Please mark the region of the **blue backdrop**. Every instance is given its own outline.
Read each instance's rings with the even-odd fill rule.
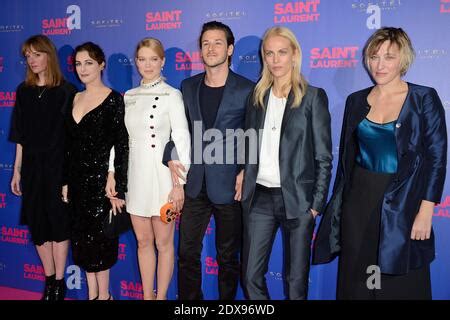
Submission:
[[[448,78],[450,71],[450,0],[313,0],[309,1],[241,0],[225,1],[221,0],[171,1],[47,0],[34,1],[18,0],[1,0],[2,8],[0,15],[0,267],[0,285],[39,291],[43,289],[44,273],[27,228],[18,224],[21,200],[10,192],[9,184],[12,174],[15,146],[7,141],[10,120],[17,85],[24,79],[25,61],[20,52],[20,45],[31,35],[41,33],[49,36],[58,48],[61,66],[67,79],[82,88],[75,75],[71,52],[76,45],[89,40],[101,45],[107,55],[107,68],[103,78],[107,84],[122,93],[138,84],[139,78],[133,62],[134,47],[139,40],[148,36],[159,38],[166,48],[166,63],[163,73],[171,85],[178,87],[183,79],[203,71],[197,41],[202,23],[211,20],[219,20],[229,25],[235,34],[236,44],[232,64],[232,69],[256,82],[260,71],[259,44],[264,31],[275,24],[285,25],[295,31],[303,50],[303,64],[302,71],[310,83],[325,89],[329,97],[332,118],[333,148],[336,159],[344,102],[349,93],[372,85],[361,63],[361,51],[366,40],[375,29],[384,26],[402,27],[411,37],[417,53],[416,61],[406,76],[406,80],[436,88],[447,111],[450,107],[450,88]],[[447,179],[442,203],[436,207],[433,220],[436,236],[437,258],[432,264],[433,299],[450,299],[450,257],[448,245],[450,241],[450,180]],[[137,262],[135,237],[131,231],[121,237],[118,262],[111,270],[111,291],[114,297],[122,299],[142,299],[142,291]],[[217,299],[217,267],[214,244],[214,221],[211,222],[204,240],[203,261],[203,287],[206,299]],[[311,267],[309,299],[335,299],[336,261],[330,264]],[[267,280],[273,299],[283,299],[281,241],[278,234],[271,258]],[[72,261],[69,254],[66,270],[68,297],[85,299],[87,294],[85,274]],[[176,269],[169,293],[169,299],[176,299]],[[241,289],[237,297],[243,298]]]

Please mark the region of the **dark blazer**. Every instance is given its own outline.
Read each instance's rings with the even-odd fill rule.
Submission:
[[[332,163],[330,118],[327,95],[323,89],[309,86],[300,106],[296,108],[291,108],[293,97],[292,91],[289,95],[282,121],[279,151],[280,176],[282,193],[285,205],[286,215],[288,219],[296,218],[303,214],[310,214],[309,209],[312,208],[321,212],[326,202],[331,174]],[[245,168],[243,188],[242,203],[244,214],[249,214],[255,189],[259,165],[260,144],[263,130],[269,95],[269,91],[265,95],[264,102],[265,108],[257,107],[250,102],[247,108],[246,129],[255,129],[258,133],[258,141],[257,150],[258,160],[256,164],[251,164],[247,158]],[[247,149],[246,156],[251,155]]]
[[[447,136],[444,109],[436,91],[431,88],[408,83],[408,93],[398,118],[395,133],[398,162],[398,170],[385,192],[382,205],[381,216],[379,253],[379,265],[382,273],[393,274],[405,274],[411,269],[420,268],[434,259],[434,234],[429,240],[411,241],[410,236],[413,222],[422,200],[426,200],[439,203],[441,198],[446,174]],[[367,98],[373,86],[352,94],[347,98],[341,135],[339,162],[332,197],[327,207],[316,237],[313,263],[327,263],[339,254],[341,248],[340,239],[340,223],[342,203],[350,186],[350,180],[358,148],[355,131],[358,125],[366,116],[370,109]]]
[[[221,132],[222,138],[213,138],[209,142],[194,134],[194,122],[202,121],[203,126],[196,125],[200,128],[202,137],[205,130],[200,107],[200,88],[205,76],[205,72],[183,80],[181,87],[185,109],[191,135],[191,165],[187,177],[187,182],[185,188],[186,195],[196,199],[202,188],[203,181],[205,178],[207,195],[214,204],[229,204],[234,202],[236,176],[243,167],[243,159],[242,166],[238,164],[238,155],[237,144],[233,143],[234,147],[233,154],[227,154],[226,139],[222,139],[227,135],[226,129],[244,129],[246,104],[247,98],[252,91],[254,86],[253,82],[229,70],[222,98],[213,127]],[[171,151],[174,145],[171,143],[166,146],[163,162],[165,164],[171,159],[175,159],[176,155],[171,156]],[[213,156],[215,163],[205,164],[203,157],[204,152]],[[223,157],[210,151],[214,149],[218,151],[223,150]]]

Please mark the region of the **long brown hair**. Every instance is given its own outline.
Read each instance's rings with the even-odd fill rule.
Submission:
[[[50,87],[54,87],[59,85],[63,82],[64,78],[60,67],[58,58],[56,48],[49,38],[43,35],[34,35],[25,41],[22,46],[21,52],[25,56],[26,52],[31,50],[31,46],[35,51],[47,53],[47,66],[46,85]],[[25,81],[25,84],[31,86],[36,86],[39,79],[37,74],[33,73],[29,65],[27,63],[27,69]]]

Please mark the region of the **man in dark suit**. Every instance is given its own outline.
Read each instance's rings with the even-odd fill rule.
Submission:
[[[251,81],[231,71],[229,65],[234,48],[234,37],[229,27],[220,22],[212,21],[203,25],[199,41],[205,72],[184,80],[181,85],[182,94],[192,139],[191,157],[192,163],[188,173],[185,189],[186,198],[180,224],[178,285],[179,300],[203,299],[201,287],[201,261],[202,241],[212,213],[215,213],[217,261],[219,266],[218,280],[219,286],[219,298],[225,300],[235,299],[240,271],[238,254],[241,244],[241,222],[240,193],[243,176],[243,165],[238,164],[237,155],[238,147],[234,140],[235,136],[229,130],[243,129],[245,124],[245,115],[246,101],[254,85]],[[182,178],[183,166],[176,160],[168,161],[175,184],[178,183],[178,177]],[[176,159],[176,154],[168,143],[165,154],[164,160]],[[232,149],[228,148],[231,141]]]

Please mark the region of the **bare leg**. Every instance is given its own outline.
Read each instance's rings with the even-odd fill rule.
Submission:
[[[64,240],[66,241],[58,242],[52,242],[53,258],[54,263],[56,268],[56,280],[59,280],[64,278],[65,268],[67,257],[69,244],[69,240]]]
[[[153,291],[156,265],[156,258],[154,244],[154,233],[151,220],[150,218],[141,217],[131,214],[131,218],[134,231],[136,235],[138,247],[138,259],[143,289],[144,300],[153,300],[155,299]]]
[[[46,242],[38,247],[36,244],[36,248],[41,261],[43,266],[44,270],[46,276],[50,276],[55,274],[55,266],[53,258],[52,242]]]
[[[156,241],[156,245],[158,252],[157,287],[157,300],[166,300],[168,287],[172,278],[174,266],[174,227],[175,223],[164,224],[159,217],[152,217],[152,223]]]
[[[106,300],[110,299],[109,286],[109,279],[110,269],[95,273],[98,285],[98,292],[99,292],[98,296],[98,300]]]
[[[86,275],[88,287],[89,300],[94,300],[92,299],[98,298],[99,294],[99,290],[97,281],[96,274],[92,272],[86,272]]]

